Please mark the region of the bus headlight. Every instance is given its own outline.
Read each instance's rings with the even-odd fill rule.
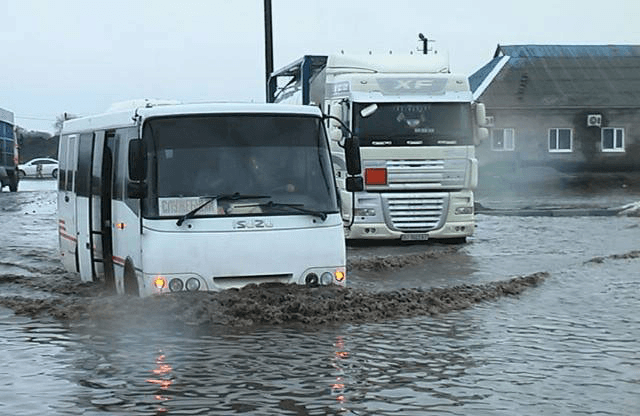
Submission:
[[[181,279],[175,278],[169,282],[169,288],[171,292],[175,292],[184,290],[183,289],[184,285]]]
[[[322,273],[320,281],[322,285],[326,285],[324,286],[331,284],[333,281],[333,274],[329,272],[326,272]]]
[[[335,273],[335,278],[338,282],[342,282],[344,281],[346,276],[345,277],[345,272],[341,270],[337,270]]]
[[[189,278],[186,282],[186,290],[189,291],[198,291],[200,288],[200,283],[199,279],[195,278],[191,277],[193,278]]]

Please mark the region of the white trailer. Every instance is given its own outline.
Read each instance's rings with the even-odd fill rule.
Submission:
[[[467,76],[449,73],[448,59],[435,55],[400,55],[379,56],[308,55],[274,72],[270,78],[268,88],[270,102],[305,104],[316,106],[343,122],[359,140],[365,188],[362,192],[346,191],[344,153],[339,143],[343,140],[343,127],[332,119],[328,121],[333,161],[340,190],[346,236],[350,239],[391,239],[414,240],[439,239],[463,241],[474,232],[475,223],[473,190],[477,185],[477,161],[475,157],[475,144],[486,135],[484,105],[473,103]]]
[[[328,142],[321,113],[317,108],[266,104],[233,104],[155,105],[150,102],[143,106],[65,121],[59,147],[60,167],[58,201],[59,240],[62,261],[67,270],[78,272],[83,281],[103,280],[120,294],[147,295],[180,291],[219,290],[253,283],[276,282],[315,285],[345,285],[346,263],[344,236]]]

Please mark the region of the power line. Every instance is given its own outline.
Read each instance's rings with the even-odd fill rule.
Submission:
[[[15,116],[16,119],[24,119],[33,120],[50,121],[56,121],[55,119],[43,118],[27,116]]]

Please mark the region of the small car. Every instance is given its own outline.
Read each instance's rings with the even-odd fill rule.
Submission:
[[[20,177],[48,178],[52,177],[57,179],[58,171],[58,161],[51,158],[35,158],[23,164],[19,164],[18,169]]]

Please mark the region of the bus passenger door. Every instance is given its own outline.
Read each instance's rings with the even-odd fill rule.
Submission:
[[[97,276],[103,276],[107,285],[113,285],[113,271],[111,237],[111,183],[112,161],[111,150],[108,144],[109,138],[113,138],[111,133],[106,133],[102,131],[97,131],[94,137],[94,148],[92,160],[90,209],[91,241],[93,249],[92,256],[92,265]]]
[[[129,142],[138,137],[138,131],[136,127],[129,127],[116,130],[113,153],[112,218],[113,223],[112,232],[113,261],[117,291],[122,294],[126,293],[124,283],[124,269],[126,260],[130,258],[136,268],[142,268],[140,247],[141,247],[140,200],[129,198],[126,193],[126,184],[128,180],[128,154]]]
[[[74,172],[77,161],[76,149],[77,135],[65,135],[60,138],[60,146],[59,151],[60,155],[58,181],[58,211],[59,243],[60,253],[62,262],[66,270],[79,272],[79,267],[77,257],[77,243],[75,209],[75,195],[73,191],[73,186]]]
[[[94,133],[84,133],[79,136],[78,145],[77,171],[75,179],[75,191],[76,195],[75,214],[77,225],[78,255],[78,266],[82,281],[86,282],[93,281],[96,277],[96,275],[92,260],[91,229],[92,229],[91,206],[90,202],[91,194],[92,164],[92,157],[94,145]]]

